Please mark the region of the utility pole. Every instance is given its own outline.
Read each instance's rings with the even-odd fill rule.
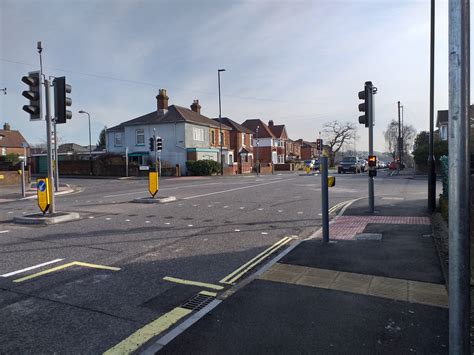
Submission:
[[[428,208],[429,212],[433,212],[436,207],[436,173],[435,168],[434,145],[434,60],[435,38],[435,0],[431,0],[431,8],[430,53],[430,107],[429,128],[430,126],[429,135],[429,142],[428,165],[429,170],[428,173]]]
[[[399,172],[402,167],[402,147],[401,128],[401,108],[400,101],[398,101],[398,130],[397,147],[399,159],[398,170]]]
[[[449,109],[448,113],[449,151],[449,354],[470,354],[470,238],[471,234],[470,227],[470,168],[469,145],[470,119],[469,115],[470,99],[470,7],[469,0],[450,0],[449,5]]]
[[[57,193],[59,190],[59,177],[58,164],[59,166],[58,159],[58,155],[57,130],[57,126],[55,120],[54,123],[54,178],[55,176],[54,183],[54,188]]]
[[[221,100],[220,79],[220,73],[226,70],[224,69],[218,69],[218,83],[219,103],[219,129],[220,149],[220,154],[221,172],[221,176],[223,176],[223,170],[224,166],[223,161],[223,140],[222,127],[221,106]]]
[[[45,90],[46,110],[46,123],[47,145],[47,150],[48,172],[48,177],[50,184],[50,204],[49,213],[54,215],[55,211],[55,205],[54,182],[53,165],[52,142],[51,138],[52,128],[52,122],[50,100],[50,83],[48,79],[44,79]]]
[[[256,154],[257,166],[257,176],[259,176],[260,170],[259,153],[259,125],[257,125],[256,132],[256,142],[257,150]]]

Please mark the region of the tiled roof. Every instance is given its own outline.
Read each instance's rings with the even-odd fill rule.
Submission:
[[[209,118],[191,110],[190,109],[175,105],[171,105],[165,113],[154,111],[147,114],[128,121],[123,122],[118,125],[108,129],[108,131],[119,131],[123,130],[125,126],[139,125],[156,124],[165,123],[186,122],[218,128],[220,124]],[[231,128],[223,124],[222,129],[231,130]]]
[[[13,148],[22,148],[22,144],[25,143],[29,146],[26,140],[19,131],[15,130],[0,130],[0,147]]]
[[[259,126],[259,130],[258,134],[259,138],[275,138],[275,136],[268,127],[269,126],[259,119],[248,119],[242,123],[242,127],[243,126],[247,128],[256,133],[257,133],[257,126]]]
[[[277,138],[288,139],[288,134],[287,136],[285,125],[272,125],[274,126],[269,126],[269,128],[275,136]]]
[[[241,125],[227,117],[222,117],[222,120],[223,124],[224,124],[239,132],[250,133],[248,134],[253,134],[255,133],[251,130]],[[214,118],[212,119],[218,123],[219,123],[220,118]]]

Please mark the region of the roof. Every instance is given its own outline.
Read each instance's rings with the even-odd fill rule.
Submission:
[[[85,152],[89,152],[89,146],[82,146],[78,144],[74,143],[67,143],[59,145],[58,149],[58,153],[63,153],[72,152],[76,153]],[[92,150],[96,149],[95,148],[95,146],[91,146]]]
[[[437,119],[436,126],[438,127],[448,125],[448,110],[438,110],[437,115]]]
[[[154,111],[147,114],[122,123],[107,130],[108,131],[120,131],[126,126],[156,124],[168,123],[185,122],[193,123],[210,127],[214,127],[218,128],[220,124],[209,118],[191,110],[190,109],[175,105],[171,105],[166,112],[162,112]],[[223,124],[222,129],[231,130],[231,128]]]
[[[269,128],[275,136],[277,138],[288,139],[288,136],[286,130],[285,125],[272,125],[274,126],[269,126]]]
[[[13,148],[23,148],[23,143],[26,143],[28,148],[29,146],[26,140],[19,131],[15,130],[6,130],[0,129],[0,147]]]
[[[301,144],[302,148],[317,148],[317,144],[314,142],[305,141],[301,139],[297,140],[297,142],[299,142]]]
[[[259,126],[258,135],[259,138],[275,138],[275,136],[269,128],[268,125],[259,119],[248,119],[242,123],[242,127],[243,126],[249,129],[257,134],[257,126]]]
[[[237,131],[250,134],[254,134],[254,132],[246,127],[243,126],[234,121],[227,117],[222,117],[222,123]],[[214,121],[218,122],[221,120],[218,118],[213,118]]]

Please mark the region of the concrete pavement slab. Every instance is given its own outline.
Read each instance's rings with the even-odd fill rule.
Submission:
[[[318,240],[311,240],[303,242],[291,253],[281,260],[282,263],[372,275],[442,284],[444,279],[432,238],[423,237],[423,235],[431,234],[431,226],[421,225],[401,225],[373,224],[366,227],[365,232],[382,233],[383,237],[382,241],[363,240],[355,241],[341,241],[325,244]]]
[[[412,353],[447,354],[448,334],[448,309],[331,290],[279,283],[261,280],[256,280],[229,298],[161,350],[159,354],[229,354],[260,353],[283,354],[356,354],[368,353],[391,354]]]

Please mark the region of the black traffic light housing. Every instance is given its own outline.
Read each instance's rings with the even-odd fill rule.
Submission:
[[[156,150],[158,151],[162,151],[162,139],[161,137],[157,137],[156,144]]]
[[[67,107],[72,105],[72,101],[70,97],[65,96],[73,90],[70,85],[66,84],[66,77],[59,77],[54,79],[54,85],[55,107],[55,113],[56,123],[60,124],[62,123],[66,123],[66,120],[72,118],[72,112],[66,109]]]
[[[360,100],[364,100],[364,102],[360,103],[359,106],[359,112],[364,112],[364,115],[360,116],[359,117],[359,123],[365,125],[365,127],[369,127],[370,123],[370,108],[369,99],[371,94],[370,90],[372,89],[366,84],[369,82],[365,82],[364,90],[358,93],[358,97]]]
[[[150,137],[149,140],[149,149],[150,151],[154,151],[155,149],[155,139],[154,137]]]
[[[28,76],[23,76],[21,80],[24,83],[28,85],[29,89],[22,92],[22,95],[29,100],[29,105],[24,105],[22,109],[30,115],[30,120],[42,120],[42,100],[41,79],[39,71],[28,72]]]
[[[322,139],[317,139],[316,141],[317,149],[318,151],[322,151]]]

